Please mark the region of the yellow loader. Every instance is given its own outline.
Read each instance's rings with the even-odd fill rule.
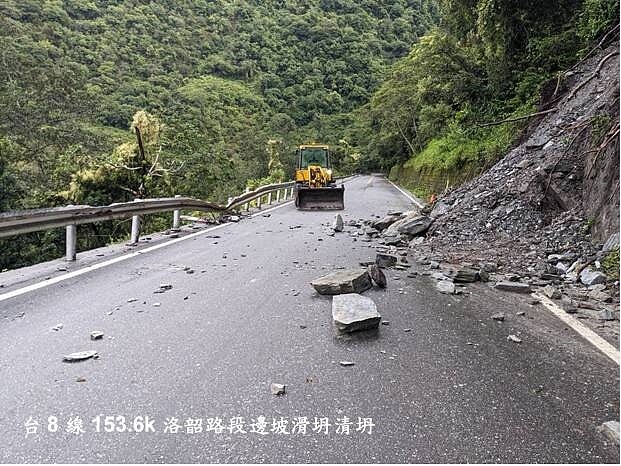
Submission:
[[[295,206],[301,210],[344,210],[344,186],[337,186],[331,170],[329,147],[326,145],[308,144],[299,146],[296,152],[295,193]]]

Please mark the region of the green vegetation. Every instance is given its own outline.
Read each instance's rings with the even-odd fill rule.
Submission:
[[[526,120],[487,127],[482,124],[526,115],[535,111],[547,86],[554,88],[557,73],[568,68],[618,20],[619,9],[618,2],[607,0],[566,0],[513,2],[505,0],[440,0],[441,18],[439,24],[417,42],[408,56],[398,61],[387,78],[364,106],[356,112],[357,120],[350,130],[349,139],[356,141],[357,150],[364,155],[361,165],[369,168],[380,167],[386,170],[396,166],[392,176],[406,185],[414,172],[420,174],[477,173],[495,162],[512,144]]]
[[[161,196],[176,193],[219,201],[264,181],[291,177],[295,144],[319,140],[335,147],[336,170],[351,171],[354,159],[342,132],[351,122],[350,112],[367,101],[393,62],[404,55],[438,18],[434,0],[309,0],[212,0],[147,2],[139,0],[5,0],[0,4],[0,211],[77,203],[104,204],[132,199],[137,196]],[[62,255],[62,231],[53,231],[0,240],[0,268],[16,267]],[[129,222],[109,222],[79,228],[79,250],[126,237]],[[145,139],[144,154],[138,148],[136,127]],[[157,216],[150,216],[151,229],[163,224]]]
[[[495,162],[515,139],[523,122],[484,127],[480,124],[535,111],[546,83],[572,64],[618,19],[618,2],[610,0],[511,1],[507,0],[208,0],[185,1],[97,0],[4,0],[0,10],[0,211],[75,203],[104,204],[141,197],[182,194],[220,202],[248,187],[289,178],[293,170],[293,151],[296,144],[317,141],[332,145],[336,173],[358,170],[388,170],[418,194],[436,191],[413,183],[411,173],[449,173],[454,180],[462,180]],[[62,231],[50,231],[0,241],[0,268],[16,267],[62,255]],[[126,238],[129,222],[120,221],[80,227],[78,250]],[[148,229],[162,229],[164,217],[152,216]]]
[[[609,252],[609,253],[603,261],[602,263],[602,267],[609,278],[613,280],[619,280],[620,267],[619,256],[619,248],[616,248]]]

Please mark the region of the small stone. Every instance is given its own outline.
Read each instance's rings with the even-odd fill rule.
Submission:
[[[614,315],[614,313],[609,309],[607,308],[600,311],[599,316],[598,315],[599,320],[607,321],[611,321],[615,320]]]
[[[368,265],[368,272],[372,280],[377,286],[381,288],[385,288],[387,284],[387,280],[385,275],[379,267],[375,264]]]
[[[56,331],[62,330],[61,329],[65,326],[61,323],[58,324],[51,328],[51,330]]]
[[[542,291],[544,295],[551,299],[560,299],[561,295],[560,291],[553,286],[551,285],[546,285],[543,289]]]
[[[516,313],[516,316],[524,316],[527,314],[523,311],[520,311]]]
[[[522,341],[521,339],[516,336],[512,334],[507,337],[507,340],[517,343],[521,343]]]
[[[160,307],[161,305],[161,303],[157,302],[155,304],[154,302],[152,306],[155,307]]]
[[[386,326],[390,325],[390,321],[384,320],[380,322],[382,323],[381,324],[385,326]]]
[[[447,294],[455,294],[455,286],[453,282],[451,281],[445,280],[441,280],[436,283],[436,288],[440,293]]]
[[[98,340],[103,338],[104,334],[103,332],[99,331],[91,331],[90,334],[90,339],[93,340]]]
[[[493,320],[503,322],[505,318],[505,314],[503,313],[495,313],[497,314],[493,314],[491,317]]]
[[[76,380],[76,382],[82,383],[80,382],[86,382],[86,379],[83,377],[78,377]]]
[[[344,225],[342,217],[340,214],[336,214],[335,217],[332,228],[334,232],[342,232],[344,228]]]
[[[377,253],[376,257],[376,261],[375,261],[377,266],[383,268],[390,267],[397,264],[399,258],[395,255],[386,253]]]
[[[476,282],[479,278],[479,273],[477,270],[466,267],[458,269],[453,276],[453,281],[456,283],[469,283]]]
[[[355,364],[354,362],[350,361],[340,361],[339,364],[344,367],[354,366]]]
[[[500,290],[515,292],[522,293],[526,293],[530,292],[530,284],[522,283],[514,281],[505,281],[503,282],[498,282],[495,287]]]
[[[601,425],[598,429],[603,434],[611,441],[618,446],[620,438],[620,425],[619,421],[607,421]]]
[[[430,261],[429,268],[432,269],[439,269],[440,265],[439,262],[435,261]]]
[[[87,350],[89,351],[84,351],[72,353],[67,355],[63,356],[63,360],[69,362],[73,362],[80,361],[95,357],[98,354],[97,351],[91,350]]]
[[[284,384],[272,383],[271,382],[270,389],[272,394],[277,396],[285,394],[286,390],[286,386]]]
[[[159,285],[159,288],[163,290],[169,290],[173,288],[173,284],[163,283]]]
[[[412,329],[410,328],[404,328],[403,331],[407,333],[410,332],[411,332]]]

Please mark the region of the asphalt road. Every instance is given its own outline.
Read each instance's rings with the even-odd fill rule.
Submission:
[[[407,271],[388,271],[388,289],[367,291],[388,323],[374,333],[338,338],[331,324],[331,298],[317,295],[308,282],[337,267],[349,267],[374,257],[373,243],[362,242],[345,232],[332,237],[326,234],[334,212],[298,212],[289,204],[269,213],[196,235],[190,239],[0,302],[0,462],[597,462],[619,462],[619,452],[596,429],[602,422],[619,418],[619,368],[539,306],[529,306],[526,299],[478,285],[461,296],[438,295],[429,277],[406,278]],[[409,208],[408,200],[382,178],[359,177],[346,186],[344,220],[358,219]],[[125,416],[127,426],[140,430],[133,418],[148,415],[156,432],[104,432],[104,416]],[[309,417],[307,434],[271,432],[273,419],[289,421],[285,430],[290,433],[295,417]],[[95,349],[101,357],[77,363],[61,362],[65,353]],[[184,426],[188,418],[203,418],[203,433],[188,433]],[[231,433],[226,429],[234,417],[243,417],[246,433]],[[84,422],[84,434],[67,433],[68,422],[78,417]],[[224,432],[206,431],[208,418],[222,417]],[[287,384],[287,394],[276,397],[269,392],[271,382]],[[372,418],[372,432],[356,432],[358,418]],[[328,433],[312,431],[315,418],[328,418]],[[164,432],[167,419],[176,417],[181,428],[177,433]],[[252,422],[260,430],[259,416],[265,416],[268,434],[250,433]],[[345,416],[353,422],[349,435],[335,429]],[[489,319],[497,311],[504,311],[508,317],[502,324]],[[26,435],[28,418],[39,423],[37,432]],[[89,341],[92,329],[105,332],[103,340]],[[170,291],[154,294],[162,282],[174,286]],[[509,334],[520,335],[521,345],[506,340]],[[344,359],[356,363],[349,368],[338,365]],[[101,414],[100,433],[92,420]],[[60,428],[56,429],[48,417],[56,416]],[[61,322],[61,331],[50,329]],[[117,419],[114,428],[124,430]]]

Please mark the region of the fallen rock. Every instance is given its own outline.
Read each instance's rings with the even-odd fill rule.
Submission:
[[[559,290],[553,286],[551,285],[546,285],[543,289],[542,291],[544,295],[551,299],[559,299],[561,298],[561,294]]]
[[[332,315],[334,323],[338,330],[342,332],[351,332],[378,328],[381,317],[373,300],[355,293],[335,295],[332,302]]]
[[[344,225],[342,217],[340,214],[336,214],[335,217],[332,228],[334,232],[342,232],[344,228]]]
[[[418,216],[414,218],[409,220],[398,227],[399,233],[405,234],[411,237],[418,236],[426,232],[429,228],[433,222],[433,220],[426,216]]]
[[[492,319],[498,321],[504,321],[505,317],[505,314],[503,313],[496,313],[491,316]]]
[[[615,320],[614,314],[610,309],[606,308],[602,310],[601,310],[598,316],[599,320],[606,321],[611,321]]]
[[[90,334],[90,339],[93,340],[98,340],[103,338],[104,334],[103,332],[99,331],[91,331]]]
[[[350,361],[340,361],[339,364],[344,367],[354,366],[355,364],[354,362]]]
[[[286,393],[286,387],[284,384],[272,383],[271,382],[270,389],[272,394],[277,396],[282,395]]]
[[[387,228],[395,222],[400,219],[400,215],[388,215],[379,220],[374,221],[371,225],[374,228],[380,231],[382,231]]]
[[[529,284],[517,282],[507,281],[497,282],[496,287],[497,289],[507,291],[522,293],[527,293],[531,291]]]
[[[619,421],[607,421],[601,425],[598,429],[603,434],[611,441],[618,446],[620,438],[620,425]]]
[[[385,288],[387,284],[387,280],[385,274],[381,270],[376,264],[372,264],[368,266],[368,272],[372,280],[377,286],[381,288]]]
[[[449,294],[455,294],[455,286],[453,282],[451,281],[445,280],[441,280],[436,283],[436,288],[440,293]]]
[[[366,270],[356,269],[348,269],[346,270],[339,270],[313,280],[311,284],[319,294],[326,295],[337,295],[347,293],[360,293],[372,287],[371,278]]]
[[[593,271],[591,268],[587,267],[581,271],[579,275],[580,281],[585,285],[590,286],[598,284],[605,284],[607,279],[606,275],[604,273],[597,271]]]
[[[507,335],[507,340],[517,343],[521,343],[523,341],[520,338],[512,334],[508,336]]]
[[[376,265],[381,268],[390,267],[394,265],[398,262],[398,258],[396,255],[385,253],[377,253],[376,258]]]
[[[452,278],[455,283],[471,283],[477,281],[479,278],[479,273],[477,270],[465,267],[456,271]]]
[[[56,331],[62,330],[61,329],[65,326],[61,323],[60,323],[56,325],[51,328],[51,330]]]
[[[67,362],[75,362],[84,360],[92,358],[98,354],[98,352],[93,350],[87,350],[89,351],[85,351],[77,352],[66,355],[63,356],[63,360]]]

